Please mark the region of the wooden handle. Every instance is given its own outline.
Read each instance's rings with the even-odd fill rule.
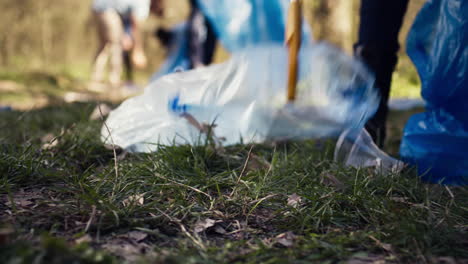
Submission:
[[[290,6],[288,14],[288,19],[286,27],[286,43],[288,46],[289,53],[288,76],[288,91],[287,98],[288,102],[293,102],[296,97],[296,86],[298,78],[298,56],[301,44],[302,30],[302,0],[292,0]]]

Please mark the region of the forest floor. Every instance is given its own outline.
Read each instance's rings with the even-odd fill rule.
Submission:
[[[468,189],[460,187],[448,187],[420,182],[414,169],[408,168],[399,173],[384,175],[372,169],[345,168],[333,162],[334,141],[298,141],[272,145],[242,145],[227,147],[223,152],[208,143],[203,146],[162,147],[156,154],[133,154],[104,146],[99,139],[103,121],[96,113],[97,106],[106,104],[113,109],[120,98],[110,98],[86,92],[83,84],[68,76],[38,73],[22,74],[4,73],[0,79],[1,105],[12,105],[13,109],[0,112],[0,254],[4,263],[325,263],[468,263]],[[419,110],[391,112],[386,152],[397,156],[403,126],[410,115]]]

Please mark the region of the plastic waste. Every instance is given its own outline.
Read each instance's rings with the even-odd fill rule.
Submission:
[[[216,34],[222,45],[228,52],[235,53],[241,51],[247,47],[262,44],[280,44],[284,43],[286,14],[289,6],[289,0],[196,0],[201,10],[213,27]],[[175,30],[177,38],[177,42],[176,46],[170,53],[168,58],[161,68],[149,79],[152,81],[164,75],[180,70],[186,70],[190,64],[188,41],[186,32],[187,26],[184,24],[178,26]],[[303,28],[303,43],[308,44],[311,40],[311,31],[309,26],[304,21]]]
[[[262,43],[283,43],[285,34],[285,25],[286,17],[289,6],[289,0],[225,0],[221,1],[217,0],[197,0],[203,13],[212,24],[218,37],[225,48],[231,52],[237,52],[249,46],[256,45]],[[304,42],[308,42],[311,36],[309,26],[304,22],[303,29]]]
[[[287,103],[286,90],[288,61],[287,52],[283,45],[264,45],[257,47],[251,47],[235,55],[226,63],[163,76],[150,84],[142,95],[129,99],[111,113],[101,133],[104,142],[115,144],[134,152],[147,152],[156,151],[159,145],[204,144],[206,136],[201,133],[201,124],[216,124],[211,129],[224,146],[242,143],[260,143],[266,140],[317,138],[324,137],[337,137],[346,129],[360,129],[375,111],[378,104],[378,95],[373,88],[374,78],[361,63],[348,56],[337,49],[325,44],[317,44],[301,48],[297,91],[297,100],[292,104]]]
[[[402,158],[409,163],[417,165],[423,180],[435,183],[463,185],[468,184],[468,156],[465,152],[468,148],[468,105],[466,101],[468,97],[468,0],[429,0],[419,13],[408,37],[407,50],[417,69],[422,82],[422,96],[426,102],[426,112],[412,116],[406,125],[400,151]]]
[[[348,129],[341,134],[336,144],[334,155],[334,161],[348,167],[361,168],[375,168],[377,173],[385,174],[396,173],[400,172],[405,166],[403,162],[393,158],[384,152],[375,144],[370,135],[365,129],[358,130],[356,129]]]

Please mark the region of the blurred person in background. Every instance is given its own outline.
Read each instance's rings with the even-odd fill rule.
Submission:
[[[161,16],[163,12],[161,0],[94,0],[92,7],[93,12],[97,25],[97,29],[99,41],[98,50],[94,62],[92,76],[92,85],[89,89],[102,91],[105,86],[101,85],[104,80],[107,63],[109,62],[109,84],[113,87],[118,87],[123,84],[121,77],[123,69],[123,65],[124,51],[126,51],[128,59],[127,63],[139,68],[144,68],[147,64],[147,59],[143,49],[142,36],[142,24],[148,17],[151,12]]]
[[[217,37],[213,27],[212,23],[202,11],[198,0],[189,0],[190,8],[190,13],[186,22],[177,25],[171,29],[158,28],[155,34],[160,41],[169,51],[167,59],[161,67],[151,78],[152,81],[164,75],[179,71],[188,70],[208,65],[212,63],[217,43]]]
[[[187,35],[189,44],[189,54],[190,62],[189,69],[196,68],[208,65],[212,63],[213,57],[215,51],[217,39],[213,27],[206,17],[202,12],[199,5],[196,0],[190,0],[190,4],[191,10],[189,18],[188,23]]]
[[[366,128],[378,146],[383,147],[386,135],[386,123],[388,111],[388,102],[390,91],[392,75],[397,63],[397,53],[400,47],[398,40],[398,36],[402,25],[404,16],[406,12],[409,0],[393,0],[389,1],[367,0],[361,0],[359,33],[358,40],[354,47],[355,55],[364,61],[364,62],[375,75],[376,79],[375,85],[380,94],[380,102],[378,110],[372,118],[366,123]]]

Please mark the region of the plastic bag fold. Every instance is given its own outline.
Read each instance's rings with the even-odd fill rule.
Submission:
[[[422,96],[426,102],[426,112],[412,116],[405,128],[400,153],[404,160],[418,166],[418,170],[424,180],[435,183],[466,185],[468,181],[468,156],[465,152],[468,148],[468,105],[466,101],[468,97],[468,0],[429,0],[418,15],[408,37],[407,50],[417,69],[422,82]]]

